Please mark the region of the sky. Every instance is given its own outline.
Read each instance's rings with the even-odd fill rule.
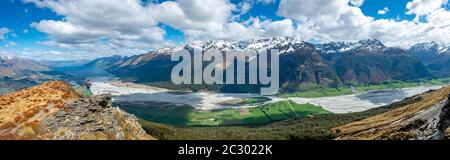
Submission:
[[[406,48],[416,43],[434,41],[450,45],[450,5],[449,0],[177,0],[173,1],[163,0],[0,0],[0,55],[9,55],[40,60],[64,60],[87,59],[116,55],[130,55],[143,54],[155,49],[165,47],[171,47],[194,41],[217,40],[241,40],[272,37],[277,36],[290,36],[305,41],[319,43],[334,41],[354,41],[364,39],[378,39],[387,45]]]

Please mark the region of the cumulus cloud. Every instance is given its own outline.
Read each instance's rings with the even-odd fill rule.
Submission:
[[[48,35],[49,40],[44,42],[38,42],[51,47],[58,47],[76,53],[84,52],[91,53],[96,53],[95,56],[118,54],[123,54],[127,55],[136,54],[140,54],[150,51],[148,50],[172,44],[164,40],[165,30],[158,26],[158,22],[147,5],[139,0],[117,0],[113,1],[107,0],[79,0],[69,1],[61,0],[57,1],[53,0],[23,0],[24,3],[31,3],[41,8],[47,8],[64,18],[60,20],[42,20],[38,22],[33,22],[30,26],[35,29]],[[144,49],[142,47],[150,47]]]
[[[238,8],[237,9],[239,13],[239,15],[243,15],[247,13],[252,7],[252,4],[248,2],[241,2],[238,4]]]
[[[374,38],[379,39],[389,45],[394,46],[408,47],[414,43],[425,41],[441,41],[446,43],[450,43],[450,39],[444,37],[450,37],[449,11],[443,8],[430,7],[433,9],[426,11],[416,12],[422,14],[426,13],[427,22],[413,22],[405,20],[401,21],[383,19],[377,20],[371,17],[364,15],[359,7],[351,5],[351,1],[347,0],[336,1],[334,0],[317,0],[313,1],[305,0],[281,0],[278,12],[278,15],[295,20],[298,24],[297,30],[298,36],[304,40],[315,40],[324,42],[328,41],[351,40],[357,40],[369,38]],[[408,5],[411,9],[413,5]],[[410,10],[409,12],[414,13]]]
[[[167,1],[160,4],[151,5],[150,8],[153,12],[154,17],[159,21],[184,32],[185,38],[189,41],[203,40],[220,39],[246,39],[257,38],[268,34],[273,31],[273,33],[284,33],[278,36],[290,34],[288,35],[292,35],[292,21],[288,20],[275,21],[258,19],[253,17],[243,22],[235,21],[233,13],[238,6],[239,14],[245,14],[250,8],[253,3],[272,3],[272,1],[246,1],[242,2],[242,6],[236,5],[226,0],[180,0],[178,1]],[[280,26],[280,28],[274,28],[274,26]],[[286,27],[287,22],[290,27]]]
[[[373,18],[365,16],[359,8],[354,6],[350,6],[348,0],[342,0],[338,1],[334,0],[317,0],[313,1],[305,0],[281,0],[278,12],[278,15],[294,20],[299,23],[299,28],[297,29],[300,33],[300,37],[307,40],[316,39],[323,41],[328,41],[352,39],[367,38],[362,36],[361,33],[365,30],[367,24],[373,21]]]
[[[42,8],[49,8],[57,14],[66,17],[62,20],[55,21],[53,20],[45,20],[31,24],[33,27],[42,32],[46,33],[54,40],[58,42],[69,43],[84,43],[94,41],[104,37],[120,40],[141,40],[150,42],[154,41],[163,40],[164,35],[164,31],[156,26],[157,22],[151,17],[147,9],[143,6],[139,0],[126,0],[120,1],[98,0],[57,1],[47,0],[23,0],[27,3],[33,3]]]
[[[0,40],[5,40],[5,35],[11,32],[11,30],[7,28],[2,27],[1,29],[0,27]]]
[[[410,2],[408,2],[406,7],[408,10],[407,14],[414,14],[418,16],[427,15],[442,7],[442,5],[448,3],[448,0],[414,0]]]
[[[276,3],[274,2],[277,0],[251,0],[249,1],[253,1],[257,3],[268,4]]]
[[[388,7],[384,7],[382,10],[378,10],[378,12],[377,13],[381,15],[383,15],[389,12],[389,8]]]
[[[355,6],[358,6],[359,7],[360,5],[361,7],[364,2],[364,0],[351,0],[350,3]]]
[[[234,4],[228,0],[179,0],[159,2],[152,1],[148,2],[137,0],[22,0],[26,3],[32,3],[39,7],[49,9],[64,18],[60,20],[43,20],[32,23],[31,27],[48,35],[49,40],[38,43],[65,50],[69,53],[79,54],[83,57],[88,57],[95,53],[99,55],[118,54],[140,54],[159,47],[173,45],[177,42],[168,41],[164,38],[166,34],[161,24],[166,25],[181,31],[187,41],[222,39],[228,39],[237,40],[276,36],[292,36],[307,41],[318,41],[322,42],[333,41],[356,40],[371,38],[379,39],[390,45],[406,47],[414,43],[424,41],[442,41],[450,44],[450,20],[449,22],[450,12],[443,5],[448,4],[448,0],[413,0],[407,4],[407,14],[416,15],[416,21],[381,19],[375,19],[364,14],[359,7],[364,4],[364,0],[280,0],[277,15],[285,18],[280,20],[272,20],[259,15],[253,15],[247,19],[242,19],[241,16],[247,14],[255,4],[274,4],[275,0],[245,0]],[[377,13],[384,14],[390,11],[387,7]],[[6,33],[2,33],[0,39],[3,38]],[[419,19],[426,19],[420,22]]]
[[[75,0],[71,1],[57,0],[23,0],[24,3],[31,3],[41,8],[47,8],[64,18],[60,20],[43,20],[33,23],[29,26],[48,35],[49,40],[38,43],[48,46],[71,51],[67,53],[97,53],[94,55],[119,54],[141,54],[158,47],[174,45],[176,43],[164,39],[166,33],[158,24],[163,24],[182,31],[187,41],[222,39],[247,39],[270,36],[293,36],[295,32],[293,21],[288,19],[277,21],[255,17],[240,21],[235,18],[238,14],[242,15],[248,12],[254,4],[270,4],[276,2],[272,0],[246,0],[239,4],[232,3],[228,0],[186,0],[166,1],[161,3],[153,2],[143,2],[139,0],[120,0],[115,1],[105,0]]]
[[[148,9],[152,11],[152,15],[158,21],[173,27],[177,29],[191,31],[201,31],[216,32],[222,30],[229,17],[230,17],[234,6],[226,0],[180,0],[176,1],[167,1],[160,4],[152,4]]]

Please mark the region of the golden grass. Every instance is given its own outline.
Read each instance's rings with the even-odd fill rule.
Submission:
[[[418,102],[401,107],[387,112],[358,121],[334,128],[333,127],[333,131],[338,132],[342,135],[339,139],[345,139],[368,140],[375,139],[381,136],[394,130],[396,126],[391,124],[402,120],[407,119],[412,117],[421,111],[429,109],[433,106],[446,99],[450,93],[450,86],[448,86],[433,92],[430,92],[419,95],[422,99]]]
[[[0,135],[2,130],[8,130],[20,125],[21,124],[30,120],[31,119],[43,119],[47,115],[51,114],[64,107],[64,101],[71,99],[76,99],[80,97],[72,88],[69,84],[63,82],[55,81],[50,81],[44,84],[26,89],[16,92],[0,96]],[[44,117],[35,117],[39,115]],[[57,109],[50,109],[55,108]],[[38,114],[43,113],[45,114]]]

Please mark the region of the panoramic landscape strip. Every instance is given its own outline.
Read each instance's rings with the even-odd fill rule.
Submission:
[[[400,0],[396,1],[358,0],[167,0],[158,1],[138,0],[9,0],[0,2],[0,140],[175,140],[173,154],[210,156],[229,153],[207,145],[216,143],[205,142],[204,146],[195,146],[187,140],[268,140],[266,146],[261,143],[264,154],[275,155],[281,143],[301,144],[306,141],[275,142],[271,140],[450,140],[450,2],[446,0]],[[236,146],[227,146],[228,141],[217,141],[231,153],[235,153]],[[242,145],[243,154],[249,154],[250,143]]]

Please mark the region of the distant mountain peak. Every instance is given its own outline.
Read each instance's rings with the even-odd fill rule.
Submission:
[[[277,36],[279,37],[263,38],[247,40],[219,40],[199,41],[195,41],[173,48],[164,48],[158,49],[152,52],[156,54],[170,54],[174,52],[178,51],[182,49],[195,50],[193,49],[202,50],[217,49],[221,51],[240,50],[247,50],[251,49],[259,52],[270,49],[279,49],[281,53],[292,51],[296,48],[301,47],[308,42],[301,41],[292,37],[283,37]]]
[[[374,39],[364,39],[366,40],[354,41],[353,41],[331,42],[322,44],[316,44],[315,47],[320,51],[323,53],[329,54],[334,53],[340,53],[358,51],[364,50],[371,51],[382,51],[386,49],[387,48],[380,40]]]
[[[444,43],[440,42],[431,41],[431,42],[418,43],[410,47],[409,51],[416,53],[443,53],[450,52],[450,46],[446,46]]]
[[[14,56],[8,55],[1,55],[0,53],[0,59],[3,60],[11,60],[15,58]]]

